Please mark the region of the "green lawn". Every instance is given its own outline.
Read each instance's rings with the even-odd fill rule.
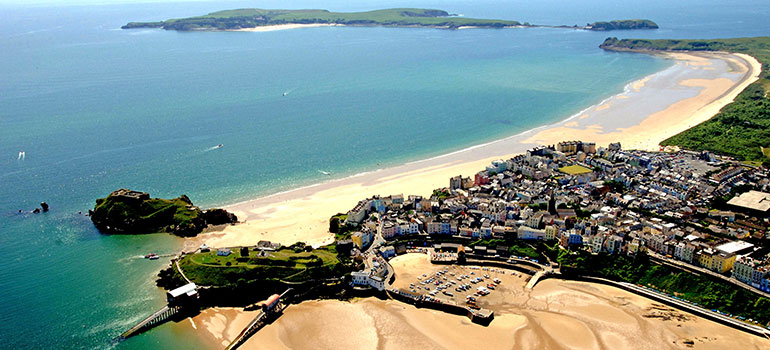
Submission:
[[[592,170],[579,165],[572,165],[564,167],[563,167],[559,169],[559,171],[570,175],[578,175],[590,173],[592,172]]]
[[[283,248],[277,251],[271,252],[265,257],[258,256],[258,252],[250,250],[248,257],[242,257],[238,248],[232,250],[231,254],[227,256],[218,256],[216,251],[187,255],[180,261],[180,265],[187,277],[196,283],[203,285],[225,286],[234,284],[239,280],[251,281],[268,280],[282,280],[292,282],[299,282],[309,279],[322,279],[343,276],[347,268],[338,260],[334,246],[326,246],[309,252],[305,251],[296,252],[290,248]]]

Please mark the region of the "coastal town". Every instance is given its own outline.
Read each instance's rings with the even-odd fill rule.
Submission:
[[[428,197],[400,194],[362,199],[346,213],[336,214],[329,219],[329,232],[335,236],[334,244],[316,247],[300,242],[288,246],[264,240],[254,246],[212,247],[205,244],[174,257],[170,268],[161,272],[158,284],[170,290],[168,305],[123,334],[124,339],[170,319],[196,313],[199,306],[238,301],[252,309],[263,309],[236,338],[222,340],[230,348],[236,348],[281,314],[260,304],[261,296],[282,304],[279,310],[304,300],[381,297],[469,318],[475,324],[490,325],[498,314],[505,315],[525,309],[539,282],[547,279],[583,281],[609,285],[657,302],[641,316],[686,319],[681,310],[760,337],[770,336],[765,304],[770,297],[770,250],[766,245],[770,210],[770,180],[766,170],[710,153],[668,149],[657,152],[623,150],[619,142],[604,148],[582,141],[567,141],[549,146],[539,146],[507,160],[496,160],[471,177],[455,176]],[[638,275],[652,269],[650,265],[664,268],[655,279],[624,278],[607,271]],[[665,279],[680,273],[692,277],[694,292]],[[728,296],[730,303],[725,303],[724,288],[743,294]]]
[[[578,251],[599,254],[636,256],[644,253],[658,263],[696,274],[711,276],[766,297],[770,295],[770,260],[765,242],[770,211],[770,180],[766,171],[709,153],[672,150],[665,152],[626,151],[617,142],[606,148],[578,141],[565,141],[552,146],[537,147],[511,159],[495,161],[472,177],[453,176],[445,188],[436,189],[431,197],[395,195],[385,197],[377,196],[362,200],[346,214],[333,217],[331,230],[338,233],[337,246],[352,246],[351,254],[367,261],[366,269],[353,273],[352,284],[381,290],[389,288],[385,282],[394,275],[385,260],[411,249],[422,247],[435,264],[454,263],[467,256],[500,261],[527,260],[552,270],[559,267],[557,261],[544,261],[535,256],[522,256],[506,242],[549,243],[564,251]],[[435,297],[442,289],[431,291],[424,284],[392,291],[404,295]],[[446,300],[458,286],[441,282]],[[444,277],[442,272],[433,277],[437,281]],[[474,295],[485,294],[482,287]],[[468,304],[476,300],[469,295]]]

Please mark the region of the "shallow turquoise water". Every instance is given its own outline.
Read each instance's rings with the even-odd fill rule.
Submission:
[[[182,33],[153,30],[117,30],[126,21],[188,16],[246,4],[222,2],[28,8],[0,4],[0,213],[0,245],[7,250],[0,262],[0,338],[8,348],[104,348],[122,331],[163,303],[163,292],[153,286],[154,275],[165,262],[135,258],[148,252],[171,253],[179,249],[181,240],[167,235],[103,236],[79,212],[92,207],[94,199],[120,187],[140,189],[162,197],[185,193],[202,206],[221,205],[327,179],[318,170],[330,171],[336,177],[442,154],[560,120],[619,91],[629,82],[666,67],[670,63],[643,55],[606,53],[596,48],[608,34],[548,29],[506,30],[459,30],[367,28],[320,28],[260,33]],[[656,1],[630,8],[597,1],[546,8],[555,2],[467,2],[413,3],[409,6],[442,8],[469,16],[509,18],[536,23],[581,23],[598,19],[650,17],[666,28],[656,32],[612,33],[617,36],[678,37],[718,37],[758,35],[768,11],[748,3],[730,7],[714,2],[683,19],[672,14],[672,7],[688,5]],[[183,327],[165,326],[121,344],[122,348],[193,347],[198,343]],[[403,1],[352,5],[333,1],[328,9],[347,10],[403,6]],[[42,200],[52,205],[51,213],[37,215],[16,213],[34,208]],[[319,7],[313,3],[265,3],[263,7]],[[16,160],[19,150],[26,151],[26,160]]]

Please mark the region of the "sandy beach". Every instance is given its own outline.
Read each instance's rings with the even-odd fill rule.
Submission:
[[[361,199],[376,194],[430,195],[433,189],[448,186],[449,178],[457,175],[470,176],[494,160],[508,158],[540,144],[552,144],[565,139],[577,139],[596,142],[598,146],[605,146],[611,142],[621,142],[625,148],[657,150],[661,141],[709,118],[734,99],[744,88],[757,79],[761,66],[754,58],[741,54],[711,53],[678,53],[663,55],[674,62],[672,66],[662,71],[629,83],[624,91],[582,111],[563,121],[499,140],[432,158],[301,188],[232,205],[226,208],[236,213],[244,223],[201,235],[186,242],[186,249],[194,249],[204,242],[213,247],[252,245],[263,239],[288,244],[300,241],[315,245],[330,244],[332,237],[328,232],[328,219],[334,214],[347,212]]]
[[[414,349],[465,349],[469,348],[516,349],[764,349],[770,346],[770,341],[671,308],[613,287],[589,283],[554,280],[541,281],[533,290],[525,290],[524,283],[517,283],[510,274],[488,298],[504,292],[501,288],[507,285],[516,296],[501,295],[481,306],[495,309],[495,320],[487,327],[474,324],[465,317],[417,307],[396,301],[368,298],[346,302],[329,300],[304,302],[288,307],[282,316],[250,338],[240,349]],[[226,345],[249,321],[256,314],[230,309],[210,309],[191,320],[202,330],[206,343]],[[431,266],[422,257],[408,256],[395,263],[401,271],[409,270],[414,277]],[[446,268],[433,265],[433,269]]]
[[[254,32],[266,32],[271,31],[292,29],[307,28],[321,27],[338,26],[344,26],[343,24],[325,23],[313,23],[311,24],[287,24],[273,25],[261,26],[250,28],[242,28],[231,31]]]

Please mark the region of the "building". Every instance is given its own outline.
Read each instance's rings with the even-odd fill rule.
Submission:
[[[606,243],[606,249],[608,253],[613,254],[614,254],[621,251],[623,246],[623,238],[616,235],[611,235],[608,239]]]
[[[726,273],[732,269],[736,258],[736,254],[728,253],[721,251],[717,250],[717,254],[714,255],[714,257],[711,270],[721,273]]]
[[[520,226],[517,231],[518,239],[527,240],[543,240],[545,237],[545,230],[542,230],[525,226]]]
[[[350,224],[356,226],[362,222],[365,218],[367,212],[371,205],[370,201],[366,200],[361,200],[363,201],[359,201],[355,207],[347,213],[347,217],[344,224]]]
[[[750,243],[743,241],[736,240],[715,247],[718,250],[729,254],[740,255],[749,253],[753,251],[754,245]]]
[[[192,283],[189,283],[180,287],[167,292],[167,301],[169,305],[179,305],[183,304],[197,300],[198,297],[196,284]]]
[[[454,177],[450,178],[450,187],[449,185],[450,190],[462,189],[463,187],[463,180],[462,175],[459,175]]]
[[[763,216],[768,216],[770,213],[770,193],[751,190],[733,198],[726,203],[731,206],[732,206],[737,210]]]
[[[384,258],[388,258],[392,257],[396,255],[395,247],[393,246],[385,246],[379,248],[380,253]]]
[[[367,230],[363,231],[358,231],[353,233],[351,237],[353,244],[357,247],[362,250],[370,244],[372,236],[370,231]]]
[[[389,221],[383,221],[381,225],[379,226],[381,235],[382,235],[384,239],[390,239],[396,236],[396,229],[397,227],[393,222]]]
[[[552,241],[556,239],[558,234],[558,227],[554,225],[549,225],[545,227],[544,239],[547,241]]]
[[[732,276],[741,281],[761,289],[762,280],[767,276],[768,270],[768,266],[762,264],[762,262],[747,256],[743,256],[736,259],[733,265]]]
[[[231,253],[231,249],[227,248],[219,248],[217,251],[217,255],[220,256],[229,256]]]
[[[597,234],[590,240],[591,252],[596,253],[594,254],[599,253],[602,251],[604,242],[604,238],[601,234]]]

